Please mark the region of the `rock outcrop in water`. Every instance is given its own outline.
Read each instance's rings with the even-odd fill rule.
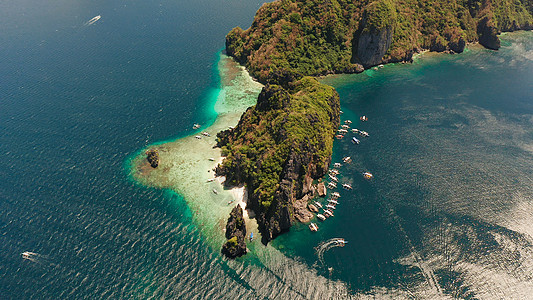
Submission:
[[[157,150],[158,149],[151,149],[147,151],[146,150],[147,160],[150,164],[152,168],[157,168],[159,164],[159,154]]]
[[[223,246],[221,251],[226,257],[231,258],[235,258],[244,255],[247,251],[245,239],[246,237],[246,229],[245,222],[243,218],[243,211],[240,205],[238,205],[231,211],[226,227],[226,234],[227,242]]]

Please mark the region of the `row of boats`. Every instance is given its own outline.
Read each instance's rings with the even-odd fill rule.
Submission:
[[[331,193],[330,198],[326,200],[326,205],[317,201],[314,201],[313,205],[323,210],[322,213],[317,213],[316,217],[323,222],[328,218],[334,216],[334,212],[339,202],[340,194],[336,191]],[[333,164],[333,168],[329,170],[328,177],[330,180],[327,185],[328,189],[332,190],[337,188],[339,183],[340,167],[341,169],[343,163],[345,164],[353,162],[351,156],[344,156],[341,163],[337,162]],[[346,120],[338,131],[337,139],[342,139],[349,132],[352,121]],[[355,128],[350,131],[363,137],[368,137],[370,136],[368,132]],[[352,190],[353,188],[351,184],[347,183],[342,183],[341,186],[346,190]],[[373,175],[369,172],[365,171],[362,174],[365,179],[372,179]],[[312,222],[309,226],[311,231],[318,231],[318,225]],[[355,144],[359,144],[361,141],[354,136],[351,141]],[[363,122],[368,120],[367,116],[363,116],[359,118]]]

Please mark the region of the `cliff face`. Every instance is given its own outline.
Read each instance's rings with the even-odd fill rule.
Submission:
[[[290,228],[295,220],[295,201],[313,193],[310,185],[313,179],[317,179],[325,175],[330,162],[335,131],[339,124],[340,104],[338,95],[333,88],[322,84],[310,77],[305,77],[298,81],[291,83],[288,88],[277,85],[268,85],[263,88],[256,105],[245,112],[235,129],[221,132],[217,135],[219,143],[226,158],[216,170],[217,174],[226,176],[229,185],[246,183],[249,197],[248,205],[255,213],[265,243]]]
[[[462,52],[467,42],[479,42],[490,48],[495,48],[495,33],[531,28],[533,23],[533,8],[530,0],[427,0],[423,1],[413,0],[394,1],[390,0],[334,0],[330,1],[316,0],[282,0],[265,4],[259,9],[250,29],[234,28],[226,37],[226,52],[248,68],[251,74],[261,82],[280,84],[299,79],[304,76],[313,76],[334,73],[350,73],[363,71],[361,65],[368,67],[381,63],[410,61],[413,54],[422,50]],[[483,26],[486,15],[493,21],[492,26]]]
[[[392,3],[388,1],[377,1],[372,3],[365,8],[364,15],[358,30],[357,30],[352,43],[353,47],[353,54],[352,61],[360,63],[366,68],[377,65],[381,63],[392,42],[393,31],[396,21],[396,11]]]

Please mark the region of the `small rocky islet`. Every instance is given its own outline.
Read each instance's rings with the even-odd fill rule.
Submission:
[[[318,194],[325,194],[324,190],[311,184],[325,175],[331,162],[333,142],[340,120],[340,101],[335,89],[318,81],[313,77],[336,73],[358,73],[377,65],[396,62],[411,62],[414,54],[427,50],[439,52],[462,53],[467,43],[477,42],[489,49],[499,50],[500,45],[499,32],[533,29],[533,6],[530,1],[492,0],[468,1],[430,0],[421,2],[413,0],[401,1],[384,0],[360,1],[281,0],[261,5],[250,28],[246,30],[236,27],[226,35],[226,53],[248,69],[253,77],[265,85],[258,98],[257,104],[246,111],[236,127],[219,133],[217,139],[225,159],[216,169],[216,174],[226,176],[228,185],[245,184],[249,195],[247,207],[255,212],[263,243],[267,243],[290,228],[295,221],[308,221],[311,215],[309,201]],[[235,207],[227,223],[234,235],[229,235],[222,252],[229,257],[243,255],[241,232],[246,233],[245,229],[233,230],[233,225],[239,216]]]

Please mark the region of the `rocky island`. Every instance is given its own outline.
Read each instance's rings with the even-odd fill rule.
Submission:
[[[236,27],[226,35],[226,52],[249,70],[250,74],[265,85],[256,104],[244,113],[237,127],[219,133],[217,137],[225,159],[217,168],[217,174],[226,176],[228,184],[245,184],[249,195],[248,207],[255,212],[263,242],[267,243],[281,233],[288,230],[298,217],[301,204],[315,194],[312,183],[326,174],[330,162],[335,131],[340,124],[340,109],[339,96],[333,88],[319,82],[313,77],[336,73],[358,73],[376,65],[395,62],[411,62],[414,54],[426,50],[439,52],[462,53],[467,43],[477,42],[490,49],[499,49],[499,32],[533,28],[533,2],[526,0],[426,0],[378,0],[370,1],[326,0],[282,0],[265,4],[259,9],[250,28],[246,30]]]

